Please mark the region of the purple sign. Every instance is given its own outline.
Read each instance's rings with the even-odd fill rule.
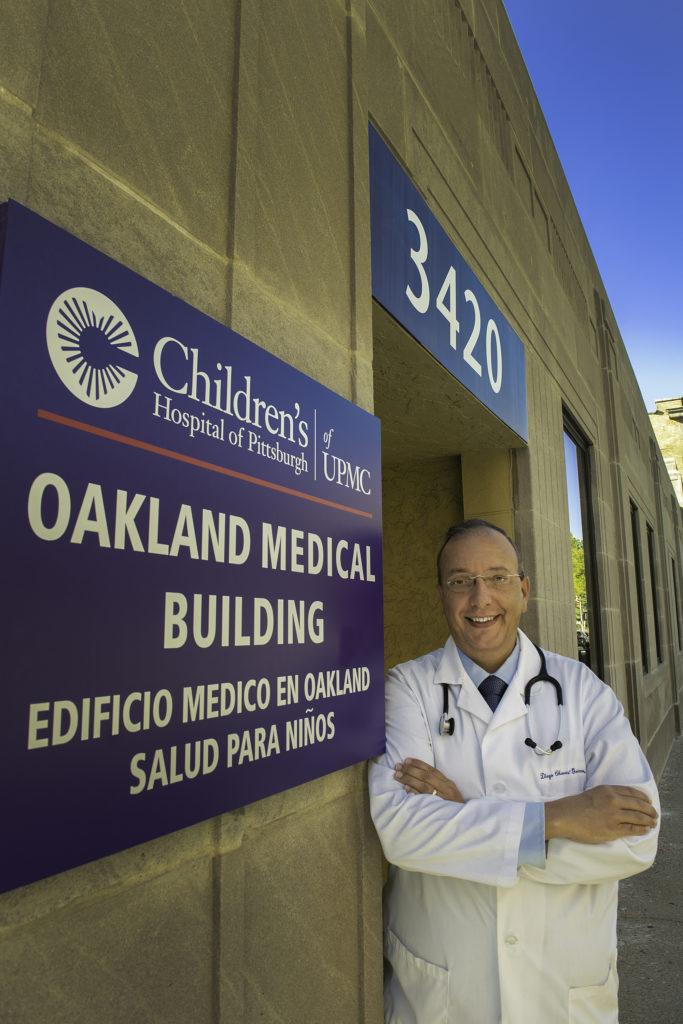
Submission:
[[[0,803],[5,839],[0,846],[0,892],[195,823],[375,755],[384,745],[380,429],[374,418],[250,342],[12,201],[0,210],[0,368],[3,489],[0,516],[4,553],[0,587],[4,632],[0,734]]]

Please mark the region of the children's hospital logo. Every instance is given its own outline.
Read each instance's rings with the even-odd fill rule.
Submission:
[[[139,354],[138,345],[129,322],[119,308],[106,295],[87,287],[73,287],[64,292],[54,301],[47,318],[46,335],[49,354],[55,370],[63,383],[74,396],[89,405],[101,408],[113,408],[129,398],[137,382],[138,374],[132,369]]]

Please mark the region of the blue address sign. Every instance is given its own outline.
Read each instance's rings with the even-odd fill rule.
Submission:
[[[372,250],[372,288],[374,298],[462,384],[521,438],[528,441],[524,345],[375,129],[370,127],[370,171]]]

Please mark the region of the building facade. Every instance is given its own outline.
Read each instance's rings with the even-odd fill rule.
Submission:
[[[525,628],[535,642],[577,657],[577,616],[573,579],[567,444],[576,466],[590,612],[590,662],[616,692],[656,773],[661,772],[679,725],[679,693],[683,680],[683,521],[600,275],[501,0],[207,0],[142,4],[126,0],[6,0],[0,13],[0,200],[14,198],[378,416],[382,423],[386,665],[434,648],[446,639],[434,587],[434,552],[447,525],[477,515],[503,525],[517,539],[533,588]],[[359,764],[209,821],[0,896],[0,1002],[13,1022],[244,1021],[378,1023],[382,1019],[381,854],[368,814],[365,765]],[[368,125],[373,127],[525,346],[528,442],[518,436],[432,357],[373,297]]]
[[[655,401],[656,411],[649,414],[650,422],[664,459],[679,505],[683,506],[683,397]]]

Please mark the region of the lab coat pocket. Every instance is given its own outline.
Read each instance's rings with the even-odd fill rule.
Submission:
[[[387,930],[385,936],[385,956],[391,967],[385,990],[385,1024],[416,1024],[427,1021],[431,1024],[446,1024],[448,1015],[449,993],[449,970],[415,956],[399,940],[392,931]]]
[[[609,971],[606,981],[601,985],[573,988],[569,989],[569,1024],[617,1024],[618,1018],[618,979],[616,969],[616,952],[611,958]]]

